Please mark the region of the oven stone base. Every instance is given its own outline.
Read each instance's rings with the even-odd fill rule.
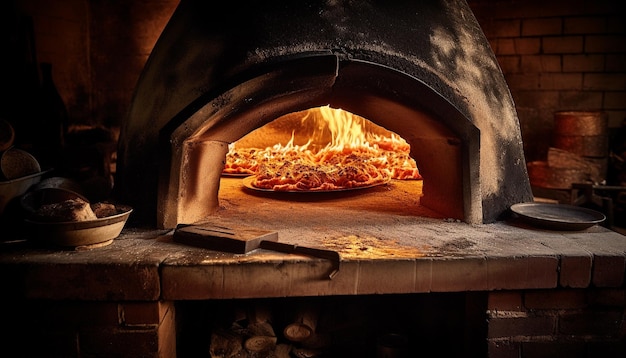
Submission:
[[[392,242],[359,241],[357,249],[348,245],[337,248],[342,257],[340,272],[332,279],[324,276],[331,264],[323,259],[257,250],[241,256],[180,245],[172,241],[172,232],[147,229],[127,228],[111,245],[84,251],[37,246],[28,242],[6,242],[0,257],[0,278],[3,283],[2,301],[6,309],[6,322],[11,322],[12,333],[3,335],[0,344],[6,352],[16,349],[33,353],[49,352],[51,356],[81,356],[88,353],[94,356],[143,357],[173,357],[177,348],[177,302],[226,301],[233,299],[286,299],[300,297],[359,297],[369,295],[424,295],[484,293],[486,329],[484,343],[489,357],[534,357],[533,352],[557,352],[585,351],[589,356],[601,352],[607,357],[624,356],[626,337],[624,314],[626,307],[626,237],[598,226],[579,232],[546,231],[504,223],[475,226],[447,221],[443,226],[425,224],[412,240],[405,238]]]
[[[90,356],[99,357],[153,357],[157,358],[189,357],[188,351],[177,345],[177,317],[176,303],[171,301],[117,301],[27,300],[1,299],[6,309],[5,322],[11,322],[11,329],[0,338],[2,355],[20,352],[25,356],[68,357]],[[614,288],[515,290],[490,291],[485,293],[487,309],[484,316],[477,319],[487,320],[486,336],[476,339],[476,332],[464,331],[465,339],[472,338],[476,341],[463,343],[465,348],[491,358],[520,357],[536,357],[550,351],[556,356],[582,356],[623,357],[626,353],[626,323],[623,317],[626,306],[626,289]],[[205,337],[193,343],[193,348],[202,347],[209,348],[209,338]],[[194,351],[193,357],[210,357]],[[203,333],[210,328],[202,327]]]

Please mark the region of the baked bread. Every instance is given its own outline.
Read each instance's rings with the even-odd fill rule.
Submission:
[[[56,203],[42,205],[36,212],[37,217],[45,221],[58,222],[81,221],[96,220],[97,217],[88,202],[80,198],[70,199]]]
[[[102,202],[101,202],[96,203],[91,205],[91,209],[92,209],[97,218],[102,218],[112,216],[118,214],[117,208],[114,204]]]

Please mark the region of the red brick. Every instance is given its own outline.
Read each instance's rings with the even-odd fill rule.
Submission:
[[[486,290],[492,288],[492,283],[489,279],[489,263],[481,256],[476,258],[464,258],[461,260],[432,260],[431,289],[434,292],[458,292],[470,290]],[[382,279],[377,281],[380,286]],[[360,277],[365,276],[361,274]]]
[[[556,331],[556,322],[557,318],[552,316],[526,316],[528,317],[496,318],[489,319],[488,334],[488,338],[526,336],[540,336],[553,335]]]
[[[616,336],[621,328],[623,309],[611,311],[598,311],[598,310],[578,312],[570,312],[562,314],[559,318],[559,333],[569,335],[585,335],[608,336]]]
[[[563,55],[563,72],[600,72],[604,70],[605,63],[605,59],[604,55]]]
[[[586,16],[584,17],[570,17],[564,19],[564,34],[580,34],[605,33],[607,30],[607,21],[605,17],[599,17],[601,16],[593,17]]]
[[[619,91],[623,91],[626,86],[626,76],[616,76],[615,74],[605,73],[590,73],[584,75],[584,89],[589,90],[598,90]]]
[[[493,291],[489,292],[488,299],[488,310],[505,311],[523,311],[522,300],[522,291]]]
[[[556,257],[529,257],[523,258],[513,256],[503,258],[489,257],[487,262],[489,285],[492,289],[551,288],[556,286],[557,276],[557,261]]]
[[[626,118],[626,110],[620,111],[614,110],[616,111],[605,111],[607,112],[609,117],[608,122],[608,127],[611,128],[618,128],[624,125]]]
[[[539,54],[541,51],[541,40],[538,38],[514,38],[515,52],[517,54],[523,55],[534,54]]]
[[[514,20],[495,20],[492,25],[492,30],[489,35],[492,37],[519,37],[521,33],[521,21],[516,19]]]
[[[567,290],[545,290],[529,291],[524,294],[524,307],[527,309],[566,309],[583,308],[587,306],[586,294],[584,290],[576,290],[571,289]]]
[[[583,53],[583,36],[564,36],[562,37],[546,37],[542,38],[542,46],[543,52],[547,54],[564,53]]]
[[[591,255],[582,256],[566,255],[561,258],[559,281],[559,285],[562,287],[583,288],[589,286],[591,279],[591,271],[592,259]],[[598,101],[593,101],[589,100],[591,96],[588,92],[577,92],[566,92],[561,94],[560,105],[565,108],[571,108],[576,105],[590,106],[586,108],[597,108],[597,105],[589,105],[601,100],[601,95],[596,96]]]
[[[539,85],[541,89],[548,90],[568,90],[581,89],[583,85],[583,74],[573,73],[566,74],[562,73],[543,73],[545,74],[540,74]]]
[[[587,357],[585,351],[585,342],[568,342],[550,341],[548,342],[523,342],[521,345],[521,349],[523,353],[523,357],[529,358],[550,357],[582,358]]]
[[[393,260],[380,265],[375,264],[372,262],[364,262],[359,265],[359,277],[368,279],[358,279],[357,292],[362,293],[376,293],[389,292],[406,293],[413,292],[415,287],[416,275],[416,265],[414,260]]]
[[[81,331],[79,339],[81,356],[90,357],[118,357],[122,358],[126,357],[130,358],[139,357],[159,357],[159,347],[157,327],[146,329],[90,329]]]
[[[539,83],[539,74],[509,74],[505,76],[505,78],[507,83],[512,90],[536,90],[540,88]]]
[[[582,109],[595,108],[602,108],[602,104],[603,92],[599,91],[584,91],[580,90],[578,91],[560,91],[559,108]],[[586,287],[590,281],[591,270],[589,270],[589,281],[586,276],[577,276],[578,283],[585,286],[569,286],[572,287]],[[583,274],[581,270],[586,270],[587,267],[572,268],[570,264],[570,268],[576,271],[571,273],[573,275]],[[572,259],[581,263],[583,262],[579,260],[585,260],[587,259],[574,257],[568,259]],[[563,272],[562,272],[560,277],[564,277]]]
[[[519,358],[521,353],[521,342],[511,342],[507,340],[488,340],[488,358]]]
[[[513,55],[517,54],[515,46],[515,43],[513,39],[496,39],[495,42],[491,42],[493,51],[497,55]]]
[[[626,307],[626,289],[598,289],[592,290],[587,293],[590,305],[606,306],[619,307]]]
[[[560,18],[554,17],[556,18],[545,18],[527,19],[523,20],[522,25],[522,36],[533,36],[554,35],[558,35],[562,33],[562,22]]]
[[[128,325],[140,325],[159,324],[169,309],[173,309],[173,302],[166,302],[154,301],[152,302],[126,302],[119,304],[123,313],[124,323]]]
[[[531,72],[561,72],[561,56],[555,55],[535,55],[533,56],[521,56],[521,65],[522,71],[526,73]]]
[[[552,1],[530,2],[500,1],[490,2],[490,11],[494,13],[495,16],[507,18],[525,18],[546,17],[563,16],[569,14],[573,14],[580,13],[581,5],[576,2],[582,2],[582,0],[567,2],[567,6],[563,6],[563,3],[559,1]],[[498,4],[501,6],[494,6],[494,4]]]
[[[516,91],[515,102],[517,106],[527,107],[546,108],[554,108],[558,105],[559,97],[559,91]]]
[[[604,93],[604,101],[601,108],[612,109],[623,109],[626,105],[626,91],[620,91],[616,92],[608,92]]]
[[[624,41],[624,36],[614,35],[591,35],[585,37],[585,52],[590,53],[622,53],[626,52],[626,41]]]
[[[503,73],[519,73],[520,71],[520,57],[518,56],[513,56],[507,55],[505,56],[498,56],[497,59]]]
[[[594,255],[594,269],[592,275],[592,282],[597,287],[620,287],[624,282],[624,273],[626,264],[624,256],[602,255]]]

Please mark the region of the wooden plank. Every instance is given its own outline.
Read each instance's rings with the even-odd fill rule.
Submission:
[[[262,241],[278,241],[278,233],[275,231],[265,230],[260,228],[239,226],[235,228],[226,227],[210,223],[204,223],[195,225],[181,225],[177,227],[173,235],[173,240],[178,243],[215,250],[243,254],[258,248]]]

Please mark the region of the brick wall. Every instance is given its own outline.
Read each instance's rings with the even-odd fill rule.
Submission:
[[[626,32],[625,11],[618,9],[618,3],[610,0],[543,0],[518,1],[512,0],[470,0],[468,1],[491,44],[511,90],[519,116],[527,161],[544,159],[551,141],[555,110],[576,110],[599,109],[609,113],[609,128],[619,128],[626,117]]]
[[[7,23],[12,23],[11,27],[4,29],[10,31],[9,37],[16,36],[13,40],[2,39],[12,46],[6,56],[15,56],[17,60],[51,63],[53,80],[74,118],[89,118],[91,114],[91,94],[89,32],[89,9],[85,0],[46,1],[42,0],[16,0],[14,9],[3,14]],[[31,35],[33,42],[33,53],[26,55],[19,50]],[[27,23],[29,17],[32,21],[32,34],[28,33]],[[17,106],[32,105],[34,103],[21,103]],[[17,108],[17,114],[23,113],[23,109]]]
[[[626,291],[622,288],[615,289],[567,289],[490,292],[488,300],[488,350],[490,358],[581,357],[626,357]]]
[[[53,301],[41,300],[9,301],[3,300],[6,309],[3,314],[5,324],[0,355],[27,357],[130,357],[136,358],[143,357],[176,357],[176,339],[174,302],[110,302],[88,301]]]
[[[103,123],[108,126],[117,126],[125,119],[136,84],[153,47],[179,1],[175,0],[135,0],[130,2],[124,1],[87,1],[90,13],[91,80],[92,114],[97,123]]]
[[[2,19],[11,25],[2,28],[11,32],[8,38],[2,38],[3,43],[18,47],[13,54],[21,59],[21,43],[15,44],[13,36],[22,30],[24,16],[31,17],[33,24],[33,37],[37,62],[50,62],[53,66],[53,79],[66,104],[73,124],[100,124],[110,127],[117,127],[125,117],[140,73],[157,39],[179,1],[175,0],[96,1],[88,0],[67,0],[57,1],[35,0],[14,0],[15,6],[2,14]]]

